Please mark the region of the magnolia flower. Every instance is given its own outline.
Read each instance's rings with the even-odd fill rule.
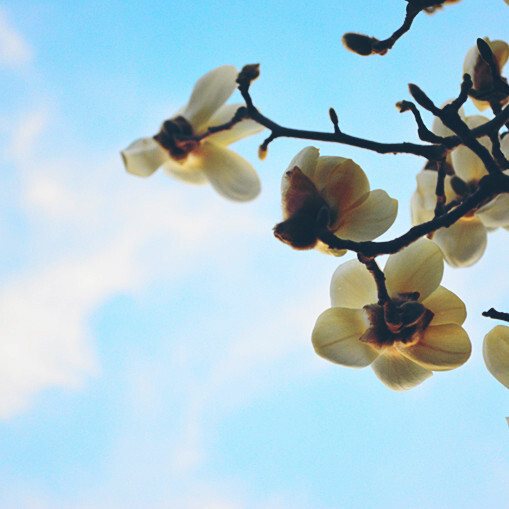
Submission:
[[[494,328],[485,336],[483,344],[483,356],[487,367],[491,374],[501,383],[509,389],[509,327],[499,325]]]
[[[443,272],[443,259],[439,249],[434,243],[426,239],[421,239],[399,252],[389,257],[385,267],[386,286],[391,302],[380,304],[377,297],[377,288],[373,278],[364,265],[355,260],[340,265],[332,277],[331,294],[332,307],[319,316],[312,334],[312,341],[316,352],[327,360],[347,367],[360,368],[371,365],[376,375],[385,385],[394,390],[407,390],[419,384],[432,375],[432,371],[450,370],[462,365],[470,357],[471,345],[467,334],[461,326],[467,316],[463,302],[454,294],[440,285]]]
[[[370,191],[369,181],[361,168],[350,159],[340,157],[326,156],[319,157],[319,150],[313,147],[307,147],[299,152],[292,160],[282,180],[282,200],[284,221],[275,227],[275,234],[279,239],[297,249],[309,249],[315,247],[321,251],[339,256],[345,254],[345,250],[333,251],[317,239],[318,229],[325,226],[338,237],[354,241],[365,241],[372,240],[386,231],[393,223],[397,214],[397,201],[389,197],[385,191],[379,190]]]
[[[194,87],[189,102],[170,119],[164,122],[159,133],[153,137],[137,139],[121,153],[127,172],[147,178],[160,167],[169,175],[183,181],[194,184],[202,184],[208,181],[222,195],[232,200],[243,201],[254,199],[260,193],[260,181],[254,169],[248,161],[226,147],[234,142],[263,130],[263,126],[249,119],[242,120],[229,129],[223,130],[207,136],[200,140],[192,138],[205,134],[210,127],[222,125],[232,120],[237,110],[242,104],[224,104],[236,89],[237,68],[227,65],[216,68],[200,78]]]
[[[451,265],[457,267],[464,267],[474,265],[482,256],[487,246],[487,233],[499,227],[509,227],[509,195],[505,192],[462,218],[448,228],[441,228],[434,234],[433,239],[440,247],[447,262]],[[481,178],[488,173],[480,158],[468,148],[462,145],[452,151],[450,159],[455,175],[446,175],[444,184],[446,203],[460,202],[465,195],[475,190]],[[411,207],[412,221],[414,225],[433,220],[436,201],[436,194],[437,172],[425,169],[417,175],[417,188],[411,199]],[[474,128],[488,121],[485,117],[478,115],[465,117],[465,121],[470,128]],[[502,150],[509,155],[509,137],[505,136],[501,143]],[[491,150],[491,143],[487,137],[483,137],[478,140],[482,145]]]
[[[473,102],[479,110],[486,110],[490,105],[490,96],[493,91],[493,78],[488,65],[481,56],[477,46],[473,46],[467,53],[463,65],[463,74],[468,73],[471,77],[473,81],[473,91],[477,97],[471,97]],[[499,73],[502,69],[509,58],[509,46],[506,42],[499,40],[491,41],[485,36],[484,41],[489,45],[495,59]],[[504,104],[509,100],[509,96],[501,97],[492,97],[498,100],[500,104]],[[486,99],[481,98],[486,95]]]

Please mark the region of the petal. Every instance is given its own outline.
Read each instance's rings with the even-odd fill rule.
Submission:
[[[314,174],[312,179],[320,193],[330,206],[331,210],[331,217],[337,219],[330,225],[333,231],[337,226],[336,221],[339,221],[342,214],[355,205],[360,205],[368,196],[370,189],[367,177],[362,169],[350,159],[338,157],[328,156],[326,157],[319,157]]]
[[[318,317],[312,335],[312,343],[317,354],[330,361],[348,367],[360,368],[369,365],[378,356],[378,352],[371,346],[359,340],[367,328],[363,311],[359,309],[347,309],[334,307],[327,310]]]
[[[208,141],[216,145],[225,146],[240,140],[246,137],[254,135],[264,130],[266,128],[258,123],[250,119],[245,119],[235,124],[232,128],[210,135],[207,139]],[[211,117],[207,123],[207,128],[224,124],[232,120],[235,114],[239,108],[245,106],[242,104],[227,104],[229,105],[224,105]]]
[[[464,145],[460,145],[451,152],[451,158],[453,167],[455,172],[460,178],[466,182],[478,182],[484,176],[488,174],[487,170],[479,157],[471,150]],[[480,115],[466,117],[465,121],[470,130],[486,123],[489,119]],[[487,136],[483,136],[477,140],[486,148],[491,151],[492,147],[491,142]]]
[[[509,389],[509,327],[499,325],[494,328],[485,336],[483,344],[483,356],[487,367],[489,371],[500,383]]]
[[[142,138],[135,141],[122,151],[121,154],[127,172],[142,177],[147,177],[151,175],[165,162],[169,159],[169,154],[151,137],[149,138]]]
[[[193,153],[194,163],[205,175],[217,192],[223,196],[232,200],[239,201],[246,201],[254,199],[260,192],[261,186],[259,178],[256,172],[250,163],[238,154],[226,148],[217,146],[211,143],[204,142]]]
[[[291,161],[288,167],[288,171],[292,170],[296,165],[308,178],[313,179],[314,174],[317,164],[319,156],[319,150],[314,147],[310,146],[301,150]]]
[[[427,209],[434,211],[436,204],[436,190],[438,175],[437,171],[423,170],[416,176],[417,184],[417,191],[422,199],[423,206]],[[450,182],[452,177],[446,175],[444,182],[444,188],[446,200],[448,202],[456,198],[456,195],[452,188]]]
[[[430,325],[435,326],[445,324],[453,324],[462,325],[466,318],[466,308],[464,302],[455,294],[442,286],[439,286],[433,293],[422,302],[425,307],[434,313],[433,319]]]
[[[182,111],[182,116],[188,120],[194,129],[195,133],[200,133],[205,131],[207,121],[228,99],[232,94],[236,88],[236,79],[239,71],[233,66],[229,65],[225,65],[217,68],[209,72],[200,78],[194,87],[190,98],[187,104]]]
[[[416,225],[424,223],[429,221],[434,218],[434,211],[426,208],[424,205],[424,201],[420,194],[416,190],[411,197],[410,205],[412,225]]]
[[[432,372],[419,365],[402,355],[394,348],[387,348],[371,365],[371,366],[377,377],[389,388],[396,391],[402,391],[410,389],[418,385],[428,378],[432,376]]]
[[[394,295],[398,293],[419,292],[420,296],[419,301],[426,299],[433,291],[437,289],[442,278],[444,266],[442,255],[439,248],[431,241],[427,239],[422,238],[397,253],[389,256],[385,267],[386,285],[390,295]]]
[[[362,308],[366,305],[378,302],[377,292],[377,288],[373,277],[362,263],[357,260],[352,260],[338,266],[332,277],[330,289],[331,299],[331,303],[335,307],[358,309]]]
[[[449,370],[459,367],[467,361],[471,353],[471,343],[465,330],[457,324],[445,324],[444,325],[430,326],[424,331],[424,336],[415,345],[409,346],[398,344],[397,348],[407,357],[425,368],[436,371]]]
[[[448,228],[441,228],[434,235],[433,240],[440,248],[448,264],[454,267],[464,267],[473,265],[481,258],[486,248],[487,242],[487,231],[483,224],[475,216],[467,218],[463,218]]]
[[[368,198],[357,207],[352,208],[339,218],[341,223],[338,229],[333,232],[339,237],[355,241],[369,241],[374,239],[387,231],[394,222],[397,214],[398,204],[397,200],[390,198],[388,194],[382,190],[376,190],[369,193]]]
[[[497,196],[488,203],[476,211],[476,215],[486,227],[492,227],[492,228],[509,226],[509,193],[505,193]]]
[[[199,161],[196,160],[191,153],[184,163],[180,163],[170,158],[162,167],[164,173],[171,177],[193,185],[202,185],[208,182],[208,181],[205,175],[198,165]]]

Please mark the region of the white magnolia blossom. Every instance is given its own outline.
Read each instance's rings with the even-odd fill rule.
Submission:
[[[441,228],[434,234],[433,239],[441,248],[447,262],[454,267],[464,267],[474,265],[482,256],[487,246],[487,233],[499,227],[509,228],[509,194],[505,193],[500,195],[459,220],[448,228]],[[465,192],[473,192],[483,176],[487,175],[487,171],[480,158],[468,148],[462,145],[452,151],[450,159],[455,176],[447,175],[444,182],[446,202],[461,201],[462,195],[457,193],[463,188]],[[417,176],[417,188],[411,199],[412,224],[416,225],[433,219],[436,200],[436,194],[437,172],[430,170],[422,170]],[[486,123],[488,119],[480,115],[465,117],[465,121],[471,129]],[[505,136],[501,143],[502,151],[509,156],[509,137]],[[491,150],[491,143],[487,137],[483,137],[478,139],[482,145]]]
[[[463,65],[463,74],[467,73],[471,76],[473,83],[473,91],[482,94],[489,94],[492,89],[493,83],[491,72],[487,63],[482,58],[476,45],[467,52]],[[483,40],[488,43],[495,59],[500,73],[509,58],[509,46],[505,41],[499,40],[491,41],[487,36]],[[489,100],[485,100],[472,98],[473,102],[479,110],[486,110],[490,105]],[[502,104],[507,103],[508,98],[502,99]]]
[[[370,186],[366,174],[354,161],[342,157],[328,156],[319,157],[319,149],[312,147],[306,147],[293,158],[282,180],[282,193],[283,215],[285,221],[276,226],[275,231],[276,236],[296,248],[306,249],[314,247],[323,252],[336,255],[343,255],[345,251],[331,250],[316,237],[316,221],[319,213],[326,213],[327,228],[338,237],[354,241],[365,241],[372,240],[386,231],[393,223],[397,214],[397,201],[393,199],[383,190],[370,191]]]
[[[225,104],[236,88],[237,70],[234,66],[226,65],[217,68],[204,75],[195,85],[187,105],[180,109],[170,120],[163,123],[160,133],[156,136],[138,139],[121,152],[126,169],[130,173],[143,177],[151,176],[160,166],[168,175],[192,184],[202,184],[208,182],[224,197],[238,201],[252,200],[260,193],[260,180],[252,165],[242,157],[225,147],[234,142],[264,130],[263,126],[250,119],[245,119],[228,129],[206,136],[202,141],[190,140],[188,136],[198,136],[207,132],[209,127],[222,125],[232,120],[237,110],[243,104]]]
[[[485,336],[483,344],[483,356],[487,367],[490,372],[500,383],[509,388],[509,326],[499,325],[495,327]]]
[[[331,294],[332,307],[319,316],[312,334],[313,345],[317,354],[334,363],[354,368],[360,368],[371,365],[376,375],[385,385],[394,390],[407,390],[419,384],[432,375],[432,371],[450,370],[460,366],[470,357],[471,345],[467,334],[461,326],[466,318],[465,304],[456,295],[440,285],[444,268],[443,259],[439,249],[434,243],[426,239],[421,239],[396,254],[389,256],[384,270],[387,290],[392,302],[391,307],[379,305],[376,285],[374,279],[363,264],[356,260],[340,265],[332,277]]]

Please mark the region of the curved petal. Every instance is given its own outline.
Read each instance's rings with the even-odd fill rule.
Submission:
[[[224,65],[209,72],[200,78],[195,85],[190,98],[187,104],[182,111],[182,116],[187,119],[194,129],[195,133],[200,133],[205,131],[207,122],[210,118],[228,99],[233,93],[236,88],[236,79],[239,71],[233,66],[229,65]]]
[[[232,200],[239,201],[246,201],[254,199],[260,192],[261,186],[259,178],[256,172],[250,163],[242,157],[234,152],[224,147],[220,147],[208,142],[203,142],[193,153],[193,164],[203,172],[209,181],[219,194]]]
[[[202,185],[208,182],[207,178],[200,168],[192,154],[190,154],[184,163],[180,163],[172,159],[170,159],[162,165],[162,169],[166,175],[184,182],[195,185]]]
[[[339,157],[329,156],[324,157],[319,157],[314,174],[312,179],[323,198],[325,199],[331,209],[331,218],[333,219],[330,228],[334,231],[337,227],[344,212],[356,205],[360,205],[363,201],[367,199],[370,188],[368,179],[363,170],[352,160]]]
[[[410,389],[418,385],[428,378],[432,376],[432,372],[407,358],[399,353],[395,348],[387,348],[371,365],[371,366],[377,377],[389,388],[396,391],[402,391]]]
[[[386,283],[387,289],[390,295],[394,295],[398,293],[419,292],[420,296],[418,300],[421,301],[427,298],[431,293],[437,289],[442,278],[444,266],[442,255],[439,248],[431,241],[427,239],[422,238],[395,254],[389,256],[384,270],[386,278]]]
[[[319,240],[315,246],[314,249],[324,254],[333,256],[338,257],[344,256],[347,252],[347,250],[341,249],[333,249],[321,241]]]
[[[378,302],[377,292],[377,288],[373,277],[362,263],[357,260],[352,260],[338,266],[332,277],[330,288],[331,302],[334,307],[358,309],[362,308],[366,305]]]
[[[476,215],[486,227],[492,228],[509,226],[509,193],[505,193],[497,196],[488,203],[476,211]]]
[[[433,219],[434,215],[434,211],[424,207],[424,201],[420,194],[416,190],[412,195],[410,202],[411,216],[412,225],[416,225],[424,223],[429,221]]]
[[[499,325],[495,327],[485,336],[483,344],[483,356],[487,367],[489,371],[500,383],[509,389],[509,327]]]
[[[284,201],[290,185],[292,170],[297,166],[307,178],[312,179],[318,159],[319,153],[318,149],[312,146],[303,148],[291,161],[287,170],[283,175],[281,183],[281,193]]]
[[[448,264],[454,267],[466,267],[475,264],[482,256],[486,248],[487,242],[487,231],[483,224],[474,216],[470,218],[463,218],[448,228],[441,228],[434,235],[433,240],[440,248]]]
[[[417,185],[417,191],[422,199],[423,206],[427,209],[434,211],[436,203],[436,190],[438,175],[437,171],[423,170],[416,175]],[[446,200],[448,202],[456,198],[456,194],[452,188],[450,183],[451,177],[447,174],[444,181],[444,188]]]
[[[372,346],[359,340],[366,329],[366,324],[363,310],[339,308],[329,308],[318,317],[312,335],[312,343],[317,354],[330,361],[347,367],[360,368],[369,365],[378,356],[378,352]]]
[[[127,172],[142,177],[147,177],[151,175],[164,163],[170,159],[169,154],[151,137],[149,138],[142,138],[137,140],[132,143],[125,149],[120,152]]]
[[[487,170],[479,157],[471,150],[462,144],[451,152],[452,164],[455,172],[460,178],[466,182],[478,182],[484,176],[488,174]],[[480,115],[466,117],[465,121],[470,130],[486,123],[489,119]],[[483,136],[477,140],[486,148],[491,152],[492,146],[491,142],[487,136]]]
[[[462,325],[465,320],[467,315],[465,305],[461,299],[455,294],[442,286],[440,286],[428,297],[421,303],[428,309],[433,312],[434,316],[429,326],[435,326],[445,324],[453,324]]]
[[[415,345],[407,346],[403,344],[397,344],[397,348],[407,357],[425,368],[436,371],[449,370],[459,367],[467,361],[471,353],[471,343],[465,330],[457,324],[445,324],[444,325],[430,326],[424,331],[424,335]]]
[[[257,134],[266,128],[262,125],[250,119],[245,119],[235,124],[232,128],[210,135],[207,140],[216,145],[225,146],[229,145],[244,138]],[[239,108],[246,105],[241,104],[228,104],[223,106],[207,121],[207,127],[219,126],[231,121]]]
[[[370,241],[381,235],[389,229],[394,222],[397,216],[398,204],[397,200],[390,198],[388,194],[382,190],[376,190],[369,193],[368,198],[357,207],[352,208],[339,218],[340,222],[340,226],[334,232],[338,237],[355,241]]]

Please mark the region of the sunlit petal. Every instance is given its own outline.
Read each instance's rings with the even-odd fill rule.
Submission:
[[[442,228],[436,232],[433,238],[434,242],[439,246],[447,262],[454,267],[464,267],[473,265],[481,258],[486,248],[487,242],[487,231],[483,224],[475,216],[470,218],[463,218],[448,228]]]
[[[442,286],[439,286],[430,296],[425,299],[422,303],[426,308],[433,312],[434,316],[430,325],[435,326],[445,324],[454,324],[461,325],[465,321],[467,313],[465,305],[461,299],[455,294]]]
[[[442,255],[439,248],[431,241],[422,238],[397,253],[389,256],[385,268],[386,283],[389,294],[394,295],[398,293],[419,292],[421,301],[427,298],[439,285],[442,278],[444,265]]]
[[[259,178],[256,172],[250,163],[238,154],[226,148],[217,146],[211,143],[205,142],[200,145],[198,149],[193,152],[194,159],[193,164],[202,171],[218,193],[227,198],[237,201],[246,201],[254,199],[259,193],[261,186]]]
[[[291,161],[288,167],[288,170],[292,170],[296,165],[308,178],[313,179],[314,174],[317,164],[319,155],[319,151],[316,147],[309,146],[301,150]],[[283,179],[282,187],[285,188],[284,177]]]
[[[412,225],[417,225],[432,220],[434,216],[433,210],[428,209],[424,207],[424,200],[420,194],[416,190],[412,195],[410,202],[411,216]]]
[[[334,232],[338,237],[355,241],[367,241],[372,240],[379,236],[389,229],[396,218],[398,206],[397,200],[390,198],[388,194],[382,190],[376,190],[369,193],[368,198],[357,207],[353,207],[339,218],[340,226]]]
[[[393,390],[398,391],[408,390],[418,385],[428,378],[432,376],[432,372],[407,358],[394,348],[387,348],[371,365],[371,366],[377,377],[388,387]]]
[[[477,210],[476,215],[486,227],[492,228],[509,226],[509,195],[507,192],[496,197],[484,206]]]
[[[201,159],[197,160],[191,153],[185,162],[182,164],[172,159],[170,159],[162,165],[162,171],[169,176],[190,184],[199,185],[207,183],[208,181],[202,170],[200,169]]]
[[[211,116],[225,103],[232,94],[236,88],[236,79],[239,71],[233,66],[229,65],[224,65],[209,72],[200,78],[194,87],[190,98],[186,106],[182,112],[182,116],[188,120],[194,129],[195,133],[200,133],[205,131],[206,125]]]
[[[499,325],[494,328],[485,336],[483,344],[483,356],[487,367],[489,371],[500,383],[509,389],[509,327]]]
[[[236,123],[232,128],[218,132],[208,137],[208,141],[216,145],[225,146],[262,131],[266,128],[258,123],[250,119],[245,119],[240,122]],[[222,125],[232,120],[235,114],[239,108],[246,105],[240,104],[228,104],[223,106],[207,121],[207,127]]]
[[[397,344],[397,348],[407,357],[424,367],[431,370],[449,370],[459,367],[467,361],[471,353],[471,343],[465,330],[457,324],[445,324],[444,325],[430,326],[424,331],[424,335],[415,345],[407,346],[401,343]]]
[[[359,310],[340,308],[335,307],[327,310],[318,317],[312,335],[312,341],[314,348],[318,355],[334,363],[350,367],[359,368],[369,365],[378,356],[378,352],[371,346],[359,340],[366,329],[366,324],[363,311]]]
[[[127,171],[132,174],[143,177],[147,177],[153,174],[163,163],[169,159],[169,154],[151,137],[149,138],[142,138],[137,140],[132,143],[125,149],[120,152]]]
[[[362,263],[357,260],[352,260],[340,265],[333,274],[330,289],[332,306],[357,309],[363,308],[366,304],[373,304],[378,301],[376,284],[373,277]]]
[[[453,150],[451,153],[452,164],[455,172],[460,178],[466,182],[477,182],[488,173],[480,158],[470,149],[462,145]],[[475,128],[486,123],[489,119],[480,115],[466,117],[465,121],[470,129]],[[483,136],[477,140],[486,148],[491,151],[492,146],[491,142],[487,136]]]

